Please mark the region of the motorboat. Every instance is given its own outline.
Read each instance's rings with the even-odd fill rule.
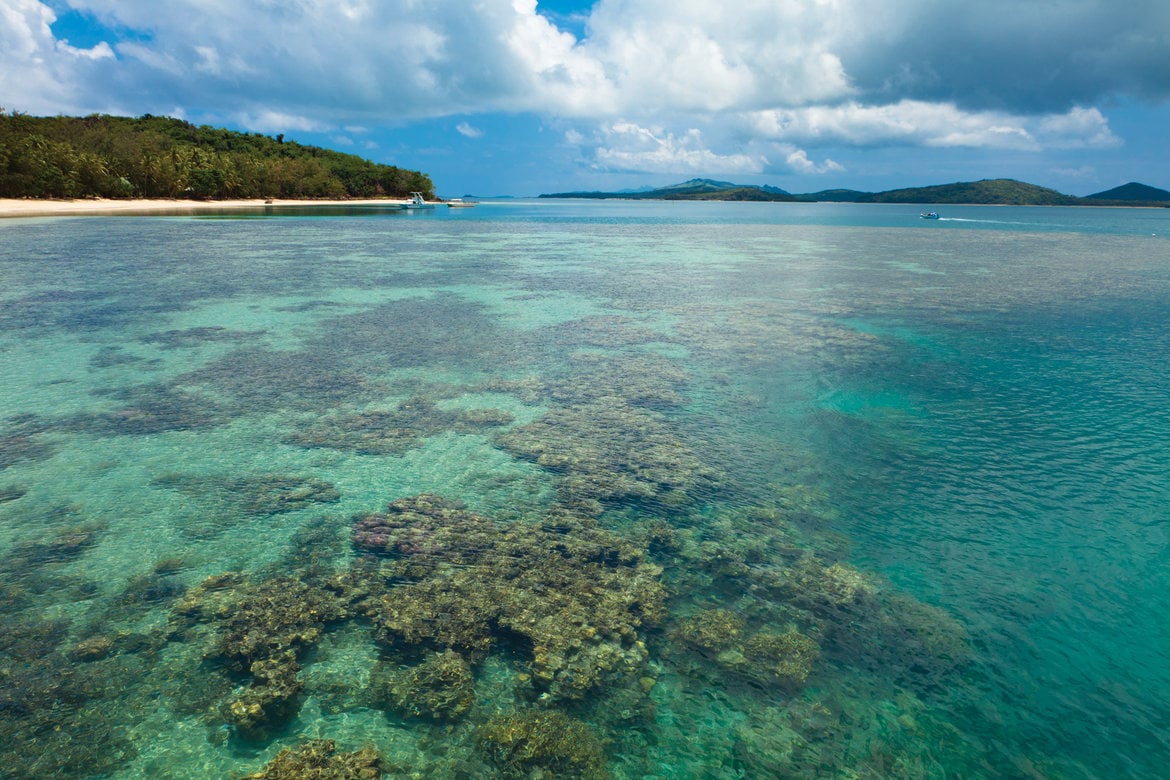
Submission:
[[[925,219],[930,219],[935,220],[940,219],[939,213],[935,211],[928,212],[924,212],[920,214],[920,218]]]
[[[427,202],[421,192],[412,192],[409,199],[402,207],[403,209],[410,210],[431,209],[435,208],[435,204]]]
[[[469,202],[465,201],[461,198],[453,198],[447,201],[447,206],[450,208],[471,208],[477,205],[473,202]]]

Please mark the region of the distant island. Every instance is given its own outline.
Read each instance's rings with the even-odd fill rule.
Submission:
[[[431,200],[434,196],[432,179],[419,172],[375,163],[353,155],[255,133],[242,133],[149,114],[136,118],[99,115],[80,117],[36,117],[0,109],[0,198],[72,199],[85,198],[170,198],[207,200],[264,198],[301,199],[338,199],[405,196],[416,190]]]
[[[793,194],[772,186],[741,185],[707,179],[692,179],[686,182],[655,189],[620,192],[571,192],[539,195],[543,198],[579,198],[602,199],[815,202],[963,204],[980,205],[1143,206],[1170,207],[1170,192],[1138,183],[1131,183],[1085,197],[1068,196],[1051,189],[1009,179],[993,179],[916,188],[899,189],[873,193],[846,189],[836,189],[804,194]]]

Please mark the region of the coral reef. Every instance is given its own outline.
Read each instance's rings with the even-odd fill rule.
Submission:
[[[608,505],[639,505],[676,507],[692,503],[713,493],[722,480],[719,472],[705,465],[695,453],[673,434],[662,418],[651,412],[630,406],[591,403],[565,408],[555,408],[531,423],[508,430],[497,437],[496,444],[518,458],[522,458],[560,475],[559,490],[562,503],[595,501]]]
[[[68,623],[63,620],[50,621],[6,614],[0,637],[0,745],[10,763],[0,767],[0,776],[16,778],[84,778],[110,774],[132,758],[135,751],[125,733],[133,718],[119,699],[132,686],[136,671],[95,644],[93,656],[76,660],[67,649]]]
[[[502,526],[442,498],[426,495],[395,501],[386,512],[355,519],[354,546],[389,557],[380,566],[380,577],[397,584],[368,605],[379,638],[390,647],[422,646],[457,650],[477,659],[497,644],[507,643],[530,655],[531,684],[546,700],[581,699],[596,687],[636,686],[649,655],[639,633],[644,626],[657,624],[664,615],[665,591],[658,579],[662,569],[645,561],[643,551],[585,518],[562,512],[549,512],[540,523],[518,522]]]
[[[742,617],[728,610],[719,608],[702,611],[684,620],[672,634],[674,638],[701,650],[710,651],[719,651],[737,643],[746,623]]]
[[[671,637],[698,651],[724,669],[743,675],[760,684],[781,683],[790,688],[798,687],[805,682],[819,654],[819,648],[814,640],[791,628],[780,634],[765,629],[748,637],[744,636],[746,622],[743,617],[727,609],[717,608],[702,611],[682,621],[671,633]]]
[[[26,542],[15,546],[0,566],[0,571],[39,566],[50,563],[63,563],[77,559],[88,549],[97,543],[107,527],[103,524],[89,524],[62,528],[56,530],[35,541]]]
[[[175,379],[174,384],[181,387],[198,386],[233,400],[234,411],[242,413],[286,409],[318,412],[322,409],[380,400],[387,391],[385,384],[348,365],[335,352],[307,350],[281,351],[259,348],[243,348],[229,353]]]
[[[681,393],[691,377],[673,361],[660,355],[649,353],[606,354],[593,352],[578,352],[570,355],[571,372],[562,380],[549,383],[544,392],[547,398],[560,405],[571,405],[597,403],[612,405],[616,402],[649,409],[670,410],[684,407],[688,401]]]
[[[245,341],[264,335],[265,331],[248,331],[234,330],[220,326],[204,326],[182,329],[175,329],[148,334],[139,338],[139,342],[158,345],[160,348],[169,350],[194,347],[207,343]]]
[[[3,421],[4,425],[0,429],[0,472],[22,461],[39,461],[48,459],[55,454],[57,448],[40,439],[40,435],[50,429],[50,425],[35,415],[26,414],[7,418]]]
[[[516,713],[496,715],[478,731],[477,743],[482,756],[505,778],[570,777],[585,780],[602,780],[611,777],[605,766],[605,758],[602,744],[589,726],[558,711],[524,710]]]
[[[355,752],[339,753],[333,740],[316,739],[294,748],[285,748],[260,771],[245,776],[239,780],[376,780],[384,775],[383,763],[375,748],[367,747]]]
[[[67,418],[62,423],[63,428],[102,436],[123,435],[147,435],[173,431],[185,431],[210,428],[224,424],[229,418],[222,405],[195,393],[161,384],[149,384],[120,389],[112,394],[125,405],[111,411],[86,413]]]
[[[738,671],[762,682],[779,681],[789,685],[797,686],[805,682],[819,654],[819,648],[814,640],[792,629],[782,633],[761,632],[753,636],[744,644],[742,654],[736,654],[730,659],[721,654],[719,661]]]
[[[176,473],[161,476],[152,481],[153,485],[169,488],[206,503],[217,516],[261,517],[300,510],[316,504],[333,503],[340,499],[340,495],[332,484],[317,478],[276,474],[239,477],[215,477]]]
[[[278,577],[251,583],[238,575],[229,574],[208,578],[174,605],[172,633],[180,633],[187,627],[202,623],[213,623],[215,630],[213,640],[205,655],[221,662],[228,671],[249,675],[249,684],[223,704],[220,710],[241,735],[250,739],[260,739],[283,724],[299,710],[303,685],[298,678],[298,654],[319,640],[326,625],[349,616],[348,607],[336,594],[304,583],[292,577]]]
[[[465,714],[475,703],[474,679],[471,668],[463,656],[451,649],[440,652],[431,652],[420,664],[407,669],[390,672],[384,686],[389,705],[396,711],[406,716],[439,720],[452,720]]]
[[[256,741],[265,739],[298,713],[302,703],[299,697],[305,687],[297,675],[301,668],[295,661],[295,654],[290,649],[279,656],[256,661],[250,665],[251,682],[247,687],[231,696],[220,709],[226,721],[234,726],[237,734],[246,739]]]
[[[323,322],[318,335],[308,346],[312,354],[328,354],[353,366],[396,367],[435,366],[445,368],[469,366],[479,370],[485,363],[501,371],[514,364],[525,364],[523,347],[484,305],[452,293],[439,293],[434,295],[392,300],[360,311],[329,318]]]
[[[294,433],[288,437],[289,443],[306,448],[327,448],[376,455],[400,455],[412,448],[421,446],[425,439],[448,430],[463,433],[477,432],[512,423],[514,418],[509,413],[494,409],[454,410],[441,410],[428,398],[416,397],[400,403],[394,411],[369,411],[353,414],[340,414],[317,420],[312,426]]]

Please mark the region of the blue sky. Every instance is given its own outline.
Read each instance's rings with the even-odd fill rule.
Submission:
[[[526,195],[581,189],[617,190],[707,177],[806,192],[839,187],[873,190],[1009,176],[1080,196],[1135,180],[1170,190],[1170,2],[1163,0],[903,0],[549,0],[8,0],[0,0],[0,107],[32,114],[163,114],[235,129],[276,134],[427,172],[441,195]]]

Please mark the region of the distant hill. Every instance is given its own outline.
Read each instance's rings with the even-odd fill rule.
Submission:
[[[794,201],[798,199],[781,189],[769,186],[739,185],[733,183],[706,179],[692,179],[687,181],[659,188],[635,191],[611,192],[592,191],[543,194],[538,197],[545,198],[630,199],[673,200],[764,201]]]
[[[96,115],[84,117],[37,117],[0,111],[0,197],[37,198],[133,197],[214,199],[227,198],[336,198],[407,195],[414,190],[433,198],[433,185],[429,177],[419,172],[371,162],[357,156],[263,135],[195,125],[179,119],[147,115],[137,118]]]
[[[833,189],[800,195],[798,197],[801,201],[824,202],[861,202],[874,194],[872,193],[848,189]]]
[[[1165,190],[1134,182],[1131,182],[1112,189],[1087,196],[1088,200],[1139,202],[1147,203],[1170,202],[1170,191]]]
[[[847,189],[835,189],[803,194],[792,194],[772,186],[738,185],[733,183],[706,179],[692,179],[675,185],[633,192],[575,192],[541,195],[542,198],[608,198],[686,200],[737,200],[874,203],[998,205],[1157,205],[1170,206],[1170,192],[1135,183],[1084,198],[1066,195],[1051,189],[1010,179],[991,179],[915,188],[898,189],[874,193]]]
[[[916,188],[899,189],[876,193],[863,198],[860,202],[887,203],[1022,205],[1073,205],[1079,200],[1072,196],[1067,196],[1053,190],[1009,179],[992,179],[973,182],[967,182]]]

